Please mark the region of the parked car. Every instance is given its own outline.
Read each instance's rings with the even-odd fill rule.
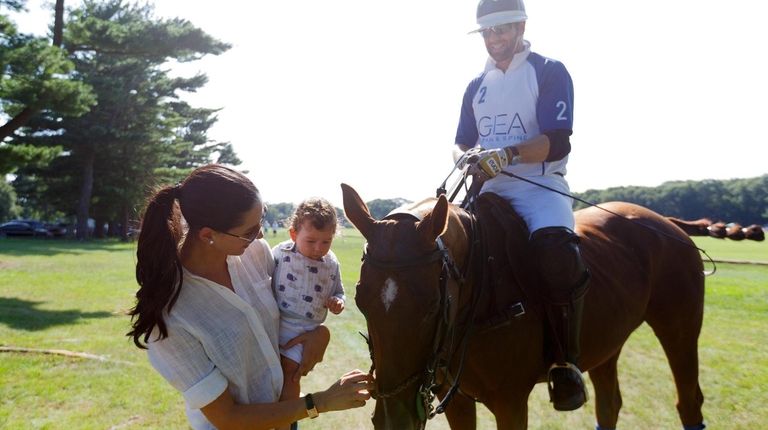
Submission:
[[[58,222],[60,223],[47,223],[43,226],[55,237],[59,237],[64,236],[68,233],[68,223]]]
[[[0,235],[5,236],[17,236],[40,237],[53,237],[52,233],[48,231],[43,224],[37,221],[25,220],[14,220],[0,225]]]

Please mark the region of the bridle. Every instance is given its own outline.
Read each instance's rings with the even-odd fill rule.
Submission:
[[[377,400],[385,400],[396,396],[417,382],[421,382],[416,399],[417,412],[422,423],[438,414],[443,413],[453,394],[457,391],[469,337],[471,331],[477,294],[474,294],[468,311],[468,319],[461,337],[461,350],[460,363],[452,385],[447,394],[436,408],[432,404],[435,398],[434,391],[442,385],[437,383],[437,369],[444,369],[447,376],[447,368],[453,359],[453,355],[459,348],[453,347],[457,336],[458,298],[466,279],[467,274],[473,258],[477,225],[474,216],[470,213],[470,226],[469,251],[462,272],[459,268],[441,237],[437,237],[435,241],[436,248],[416,258],[405,261],[384,261],[371,257],[366,243],[361,261],[377,269],[393,271],[428,266],[436,263],[440,264],[439,286],[440,296],[438,319],[431,355],[425,368],[410,375],[392,389],[387,391],[376,390],[371,396]],[[368,373],[372,375],[376,367],[373,358],[373,344],[369,337],[361,333],[367,342],[371,358],[371,367]],[[390,219],[395,215],[407,215],[421,221],[420,217],[411,212],[397,212],[389,214],[385,219]],[[451,341],[449,346],[445,341]]]

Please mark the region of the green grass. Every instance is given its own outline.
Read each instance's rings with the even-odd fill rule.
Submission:
[[[156,429],[187,428],[181,398],[149,365],[144,354],[123,335],[130,327],[124,312],[133,305],[135,245],[112,242],[87,243],[0,239],[0,345],[85,352],[106,357],[110,362],[38,354],[0,353],[0,429]],[[705,400],[704,413],[711,428],[748,429],[763,427],[768,420],[765,404],[768,398],[768,267],[719,263],[717,274],[707,278],[705,321],[700,341],[700,371]],[[675,395],[671,375],[661,348],[648,327],[644,325],[627,342],[618,366],[624,403],[619,422],[620,428],[671,429],[680,428],[674,405]],[[346,230],[334,243],[334,250],[342,262],[342,274],[350,301],[344,313],[326,320],[334,335],[323,362],[302,382],[305,392],[324,388],[350,368],[369,369],[368,349],[357,331],[365,331],[365,321],[354,305],[354,286],[358,278],[362,239],[356,231]],[[570,413],[557,413],[549,407],[544,385],[537,386],[530,399],[530,429],[594,428],[593,400],[583,409]],[[695,241],[714,258],[768,261],[768,244],[699,238]],[[302,424],[302,429],[348,429],[369,428],[373,402],[364,408],[325,416]],[[479,429],[495,429],[491,415],[480,407]],[[428,424],[429,429],[448,429],[445,418],[439,417]],[[283,231],[267,240],[273,245],[287,237]]]
[[[696,244],[707,252],[713,259],[718,260],[742,261],[759,262],[768,264],[768,242],[758,242],[746,240],[742,241],[734,241],[727,239],[719,239],[708,237],[695,237],[694,239]]]

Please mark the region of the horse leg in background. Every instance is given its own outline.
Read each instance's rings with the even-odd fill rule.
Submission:
[[[602,364],[589,370],[589,375],[595,391],[595,407],[598,430],[608,430],[616,428],[619,413],[622,403],[617,371],[617,363],[621,350],[620,350]]]
[[[525,393],[516,389],[513,397],[497,396],[484,403],[487,408],[492,412],[495,418],[498,430],[526,430],[528,422],[528,396],[530,392]]]
[[[466,396],[459,392],[456,392],[445,410],[445,415],[452,430],[476,430],[476,404],[475,400]],[[442,399],[445,393],[439,393],[438,398]]]
[[[685,430],[692,430],[703,429],[703,416],[701,410],[704,399],[698,380],[698,339],[702,325],[703,317],[703,291],[699,296],[677,297],[668,298],[666,305],[672,305],[664,309],[656,308],[653,303],[646,316],[646,320],[653,330],[662,345],[670,366],[676,386],[678,396],[677,409]],[[684,284],[678,284],[677,287],[685,288]]]
[[[692,323],[679,322],[685,326],[671,325],[667,324],[661,325],[655,325],[650,321],[648,321],[661,343],[669,362],[677,390],[678,397],[677,408],[682,423],[685,429],[703,429],[703,416],[701,410],[704,399],[698,380],[698,335],[701,325],[701,318],[696,325],[697,318],[691,317]]]

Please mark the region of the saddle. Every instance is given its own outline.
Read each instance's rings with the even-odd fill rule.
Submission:
[[[480,248],[477,271],[478,283],[482,291],[478,303],[476,324],[480,328],[490,329],[511,323],[512,320],[528,312],[540,309],[543,301],[540,291],[536,286],[540,283],[539,276],[532,253],[528,251],[529,233],[525,223],[508,202],[495,193],[484,193],[479,195],[474,204],[474,212],[479,226],[480,236]]]

